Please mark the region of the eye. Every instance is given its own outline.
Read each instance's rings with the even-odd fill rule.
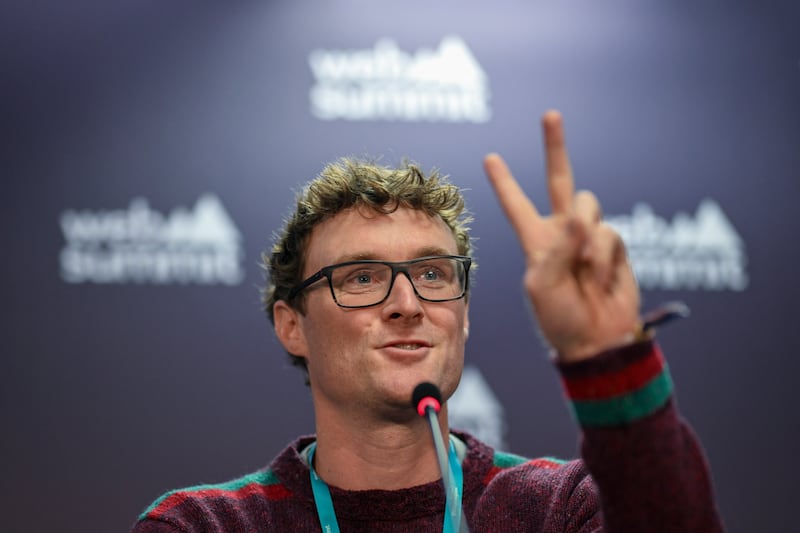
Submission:
[[[422,272],[422,277],[427,281],[435,281],[439,279],[443,275],[440,271],[430,268]]]
[[[335,289],[353,293],[368,291],[377,290],[386,283],[391,271],[387,268],[382,268],[382,265],[373,265],[355,264],[341,267],[334,272],[332,281]],[[385,272],[387,269],[389,273]]]
[[[452,279],[452,268],[448,266],[448,263],[436,261],[418,265],[413,272],[413,276],[416,282],[423,284],[428,287],[434,287],[449,283]]]
[[[363,269],[358,269],[347,274],[343,279],[343,284],[348,285],[368,285],[375,282],[376,279],[374,271]]]
[[[351,278],[351,282],[358,284],[368,284],[372,282],[373,278],[371,273],[362,272],[357,274]]]

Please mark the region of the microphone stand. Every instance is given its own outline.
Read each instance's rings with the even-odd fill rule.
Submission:
[[[441,394],[435,385],[429,384],[420,384],[414,394],[414,404],[421,416],[423,412],[429,423],[443,482],[446,499],[446,508],[450,510],[450,516],[454,527],[461,533],[469,533],[469,529],[461,511],[456,505],[457,497],[454,491],[458,490],[454,486],[447,452],[440,427],[438,423],[437,414],[440,408],[440,402]],[[429,389],[420,388],[424,385]]]
[[[446,450],[440,428],[437,421],[436,414],[432,406],[426,407],[426,414],[430,425],[442,477],[448,510],[450,509],[452,519],[456,528],[460,532],[468,533],[469,530],[463,517],[459,517],[455,506],[454,499],[452,474],[450,468]]]

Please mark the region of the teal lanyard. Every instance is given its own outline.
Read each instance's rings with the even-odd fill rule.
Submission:
[[[308,460],[312,490],[321,526],[324,533],[339,533],[339,528],[334,509],[330,491],[327,485],[317,474],[313,466],[313,458],[316,447],[316,441],[309,446]],[[460,463],[456,454],[454,445],[451,439],[449,449],[449,465],[452,478],[452,503],[454,507],[450,508],[451,499],[447,497],[447,502],[443,526],[443,533],[456,533],[459,529],[461,520],[462,508],[461,504],[463,484],[463,475]]]

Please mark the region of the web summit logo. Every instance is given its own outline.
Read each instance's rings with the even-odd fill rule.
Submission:
[[[313,50],[309,56],[309,64],[316,81],[310,92],[311,113],[320,120],[386,121],[472,122],[477,123],[487,122],[491,117],[489,102],[490,94],[487,76],[462,39],[455,35],[443,38],[437,50],[423,48],[412,54],[400,50],[392,39],[379,40],[372,49],[358,50]]]
[[[671,223],[655,214],[650,206],[642,203],[635,205],[630,216],[626,215],[607,217],[607,221],[618,230],[627,247],[633,267],[640,285],[645,289],[682,290],[724,290],[743,291],[748,285],[747,260],[743,241],[718,204],[714,200],[706,199],[701,202],[694,216],[683,213],[676,214]]]
[[[448,414],[451,427],[457,428],[468,432],[497,449],[507,449],[505,438],[506,429],[505,410],[484,378],[480,370],[476,366],[468,365],[464,369],[459,386],[448,402]]]
[[[67,210],[60,216],[60,224],[66,243],[60,255],[61,278],[68,283],[94,282],[102,284],[123,283],[233,285],[240,283],[244,276],[241,264],[243,253],[240,234],[216,195],[206,194],[198,199],[193,209],[175,208],[167,217],[153,210],[143,198],[133,199],[127,209],[104,211],[81,211]]]

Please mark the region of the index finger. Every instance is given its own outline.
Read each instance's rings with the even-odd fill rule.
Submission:
[[[574,183],[572,170],[565,141],[562,116],[557,110],[550,110],[543,115],[542,124],[544,135],[547,181],[551,204],[553,213],[566,213],[570,210],[574,194]]]
[[[484,160],[484,168],[501,206],[517,235],[524,252],[527,254],[535,252],[535,240],[541,218],[535,206],[527,196],[511,173],[507,165],[500,155],[493,153],[486,156]]]

